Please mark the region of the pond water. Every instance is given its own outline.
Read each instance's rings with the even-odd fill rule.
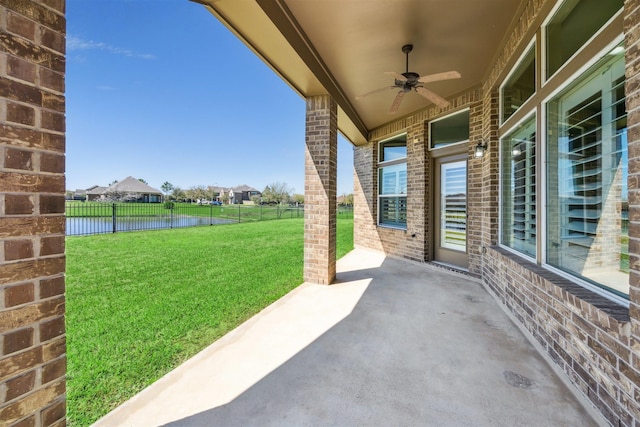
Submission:
[[[182,216],[174,216],[173,218],[167,217],[116,218],[115,226],[115,232],[137,231],[148,230],[191,227],[195,226],[227,224],[238,222],[233,220],[204,217]],[[98,217],[71,217],[66,219],[66,235],[82,235],[114,233],[114,223],[112,218]]]

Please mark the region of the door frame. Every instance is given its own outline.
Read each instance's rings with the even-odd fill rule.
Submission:
[[[431,180],[430,190],[431,198],[429,206],[431,210],[430,221],[432,232],[428,242],[429,252],[429,260],[432,262],[440,263],[464,270],[467,270],[469,265],[468,254],[468,238],[467,241],[467,247],[464,253],[444,248],[440,248],[440,202],[441,164],[448,163],[465,160],[467,171],[466,176],[467,186],[467,220],[468,218],[468,171],[469,161],[467,150],[467,144],[456,144],[456,147],[448,147],[444,150],[431,150],[432,158],[430,163],[433,179]],[[445,260],[436,254],[444,251],[453,254],[453,259]]]

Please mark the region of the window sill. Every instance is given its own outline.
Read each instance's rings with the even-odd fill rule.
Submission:
[[[383,224],[378,224],[377,227],[380,228],[390,229],[395,230],[402,231],[406,232],[407,230],[406,226],[404,227],[391,225]]]

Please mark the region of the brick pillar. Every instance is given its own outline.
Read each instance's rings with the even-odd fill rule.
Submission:
[[[66,364],[64,308],[64,257],[65,123],[64,73],[65,69],[65,0],[0,0],[0,425],[47,426],[65,424],[65,380]]]
[[[625,90],[628,125],[628,189],[629,211],[629,248],[630,284],[629,295],[630,299],[631,345],[634,353],[632,359],[633,367],[640,372],[640,69],[638,65],[640,61],[640,0],[626,0],[624,8],[624,18],[626,78]],[[636,388],[636,403],[640,394]]]
[[[322,95],[307,98],[306,121],[305,183],[304,269],[304,281],[321,284],[330,284],[336,277],[336,188],[337,166],[337,104],[329,95]]]

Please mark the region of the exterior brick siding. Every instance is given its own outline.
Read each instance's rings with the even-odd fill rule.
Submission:
[[[465,107],[470,109],[470,139],[467,149],[469,156],[480,137],[489,143],[485,157],[468,161],[468,208],[467,231],[470,272],[481,275],[484,285],[521,324],[575,386],[614,426],[640,427],[640,0],[625,0],[624,13],[629,159],[628,163],[630,283],[630,301],[628,309],[497,246],[499,214],[499,147],[498,87],[526,44],[532,40],[556,0],[529,0],[502,46],[482,86],[454,97],[446,109],[431,107],[372,131],[369,143],[354,149],[355,244],[416,260],[431,261],[432,219],[432,160],[428,147],[428,121]],[[0,418],[3,424],[44,426],[65,424],[65,382],[66,360],[64,312],[64,204],[65,100],[64,96],[65,0],[0,0],[0,326]],[[329,96],[318,96],[307,99],[305,178],[305,280],[328,284],[335,278],[335,226],[337,105]],[[377,226],[377,153],[379,141],[406,131],[407,135],[408,207],[406,231]]]
[[[628,166],[630,282],[630,308],[616,304],[538,265],[498,247],[499,234],[499,86],[522,52],[540,30],[542,22],[556,4],[556,0],[531,0],[523,9],[480,89],[474,90],[450,100],[452,105],[445,110],[432,107],[372,131],[369,143],[355,149],[355,245],[384,251],[389,254],[426,261],[433,259],[428,244],[433,238],[430,186],[432,177],[430,151],[410,145],[420,137],[424,148],[429,143],[427,122],[463,107],[470,108],[470,141],[468,147],[468,209],[467,228],[469,271],[481,276],[485,286],[523,326],[534,340],[575,386],[575,391],[584,395],[613,426],[640,427],[640,54],[640,0],[626,0],[624,10],[624,27],[626,54],[626,90],[629,162]],[[408,133],[408,197],[409,201],[407,232],[377,227],[377,146],[379,141],[403,132]],[[473,148],[480,138],[488,143],[488,150],[482,159],[472,159]],[[424,208],[424,216],[411,210]],[[411,176],[423,171],[424,177]],[[415,240],[410,237],[424,230]]]
[[[65,371],[66,367],[64,313],[64,159],[65,101],[64,97],[65,45],[65,4],[63,0],[0,0],[0,424],[47,426],[65,424]]]
[[[329,95],[311,97],[307,99],[306,122],[305,180],[304,280],[309,282],[321,284],[331,284],[335,278],[336,272],[336,217],[337,135],[337,104]]]
[[[470,108],[470,139],[467,152],[472,153],[475,145],[481,136],[482,124],[481,92],[476,90],[451,100],[448,108],[432,107],[373,131],[368,144],[355,148],[354,155],[355,174],[354,179],[354,227],[355,231],[354,242],[356,246],[380,250],[390,254],[418,261],[432,260],[432,255],[429,251],[433,230],[431,206],[432,194],[432,160],[429,149],[428,122],[434,119],[465,108]],[[400,230],[377,225],[377,180],[378,148],[379,142],[401,133],[407,133],[407,230]],[[480,212],[479,208],[469,212],[468,227],[473,227],[468,233],[470,252],[470,272],[480,272],[481,224],[480,217],[472,217],[473,212]],[[467,202],[478,207],[483,200],[470,198]],[[468,166],[469,170],[477,169],[472,159]]]

